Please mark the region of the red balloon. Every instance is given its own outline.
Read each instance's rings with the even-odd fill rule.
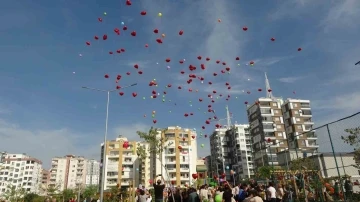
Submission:
[[[144,16],[145,15],[147,14],[146,11],[141,11],[141,13],[140,14]]]
[[[184,31],[183,33],[183,30],[180,30],[179,33],[179,35],[183,35]]]

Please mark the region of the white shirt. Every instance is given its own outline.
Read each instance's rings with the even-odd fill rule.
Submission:
[[[270,194],[271,198],[276,198],[276,191],[274,187],[271,186],[267,188],[267,191],[270,192],[271,196]]]
[[[200,195],[202,199],[204,199],[208,200],[208,190],[206,189],[202,189],[201,188],[200,192],[199,196]]]
[[[236,196],[239,192],[239,188],[240,187],[236,186],[233,188],[233,195]]]

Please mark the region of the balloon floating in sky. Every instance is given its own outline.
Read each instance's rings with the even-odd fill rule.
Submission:
[[[219,120],[215,113],[216,107],[232,101],[251,104],[252,96],[259,97],[265,91],[257,86],[248,86],[250,90],[238,89],[238,82],[231,79],[233,72],[241,74],[251,68],[233,68],[242,64],[254,66],[257,56],[250,58],[237,52],[231,53],[227,56],[228,60],[224,60],[224,55],[206,55],[210,53],[200,51],[193,55],[187,50],[186,55],[181,53],[175,55],[168,50],[173,44],[168,44],[169,39],[178,43],[189,43],[187,33],[191,34],[193,30],[187,30],[183,27],[179,27],[174,30],[164,27],[160,24],[148,31],[140,29],[129,20],[125,26],[126,19],[122,19],[123,21],[112,24],[107,13],[103,12],[103,18],[96,16],[91,20],[95,23],[104,23],[107,28],[102,30],[97,27],[94,32],[89,34],[89,38],[83,39],[89,51],[96,52],[92,54],[81,50],[82,54],[77,53],[83,63],[91,54],[100,57],[109,57],[113,60],[120,61],[125,58],[134,61],[142,61],[129,53],[137,48],[144,51],[148,58],[152,58],[148,65],[143,65],[139,62],[132,64],[130,68],[117,66],[115,75],[105,71],[113,71],[105,68],[101,74],[108,82],[114,82],[120,101],[126,99],[134,100],[127,103],[134,103],[141,102],[146,111],[137,112],[139,117],[146,117],[151,110],[150,124],[162,124],[160,118],[164,111],[187,121],[191,124],[197,123],[197,119],[201,119],[201,125],[194,127],[193,132],[199,127],[198,134],[191,137],[194,138],[204,139],[208,137],[206,130],[224,127],[219,123],[214,123],[213,120]],[[135,15],[146,22],[151,18],[155,19],[159,17],[161,22],[162,13],[149,13],[145,10],[135,10]],[[269,47],[276,45],[276,36],[269,36],[263,39]],[[237,29],[243,34],[251,34],[254,29],[241,25]],[[139,81],[140,86],[125,90],[126,83]],[[157,68],[163,74],[168,74],[153,80],[153,73]],[[128,9],[138,9],[132,6],[132,0],[126,0],[126,6],[122,7]],[[226,23],[221,23],[223,19],[217,18],[218,26],[230,26]],[[302,48],[290,47],[294,51],[302,51]],[[153,54],[159,49],[163,50],[161,55]],[[174,99],[178,97],[191,100],[179,101]],[[123,40],[128,42],[120,46],[118,42]],[[157,109],[154,103],[159,103],[162,107]],[[250,82],[250,77],[241,78]],[[205,144],[199,142],[200,147],[204,148]],[[261,69],[261,61],[257,66]],[[124,48],[128,48],[129,54]],[[360,61],[355,64],[360,65]],[[145,66],[150,66],[146,70]],[[245,60],[250,62],[241,62]]]

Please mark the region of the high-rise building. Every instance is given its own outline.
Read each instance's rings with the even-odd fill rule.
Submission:
[[[46,187],[48,187],[50,180],[50,171],[46,169],[42,169],[42,181],[41,183],[42,189],[46,189]]]
[[[67,189],[72,189],[86,186],[85,185],[86,173],[86,164],[87,160],[83,157],[71,155],[67,155],[63,157],[58,157],[52,158],[50,174],[50,179],[49,186],[56,187],[60,191]]]
[[[312,119],[312,114],[310,104],[310,100],[291,99],[290,98],[286,100],[282,106],[282,110],[285,126],[286,132],[289,142],[289,149],[301,149],[301,152],[309,153],[313,153],[317,150],[319,146],[316,141],[317,141],[317,137],[313,128],[314,123]]]
[[[196,173],[197,153],[197,145],[196,138],[197,134],[194,130],[182,128],[177,126],[170,126],[163,130],[159,131],[158,138],[162,138],[166,140],[164,143],[163,153],[159,157],[153,158],[155,163],[155,170],[151,174],[152,177],[161,173],[165,179],[171,181],[174,185],[181,186],[192,183],[192,174]]]
[[[209,155],[205,157],[205,163],[208,173],[208,177],[213,178],[215,174],[213,169],[212,166],[212,160],[211,155]]]
[[[317,148],[316,143],[316,136],[313,134],[309,134],[309,138],[305,137],[305,135],[301,136],[295,136],[300,132],[304,132],[312,127],[313,123],[311,119],[310,101],[306,100],[302,100],[288,99],[285,101],[281,98],[273,96],[266,73],[265,74],[265,80],[267,97],[258,98],[253,104],[247,106],[247,114],[250,126],[250,132],[252,139],[252,146],[255,166],[274,165],[279,165],[277,154],[288,150],[297,146],[298,149],[312,150],[313,148]],[[300,140],[296,142],[296,146],[291,140],[290,136]],[[302,112],[301,106],[305,106],[309,108],[304,108],[304,112]],[[304,123],[305,119],[312,122],[309,122]],[[294,108],[295,103],[297,107]],[[292,144],[290,147],[288,143]],[[302,114],[300,116],[300,110]]]
[[[114,140],[107,141],[105,145],[105,165],[103,160],[104,144],[101,145],[101,160],[100,162],[102,166],[105,166],[105,171],[104,190],[108,190],[114,187],[118,186],[124,188],[132,186],[138,186],[139,182],[139,171],[138,173],[139,165],[139,160],[136,151],[138,146],[136,141],[129,141],[127,138],[120,135]],[[103,176],[102,169],[100,171],[100,175],[99,186],[102,182],[102,174]]]
[[[253,161],[252,146],[251,137],[249,131],[249,125],[245,124],[241,125],[242,124],[234,124],[226,133],[226,137],[228,138],[229,146],[230,151],[228,156],[229,162],[229,169],[231,169],[235,172],[234,176],[230,177],[234,177],[237,182],[243,179],[250,178],[254,176],[254,168]]]
[[[86,175],[85,184],[86,186],[95,185],[99,185],[100,167],[100,163],[98,161],[94,160],[87,160],[86,163]]]
[[[23,189],[28,192],[38,193],[41,185],[42,179],[42,162],[39,160],[25,154],[11,154],[4,152],[1,154],[0,163],[2,168],[0,171],[0,196],[14,186],[18,189]]]
[[[218,176],[221,174],[225,173],[230,174],[226,172],[226,165],[230,165],[230,162],[228,156],[231,151],[230,146],[229,148],[230,142],[229,144],[229,139],[226,135],[227,128],[216,128],[215,130],[210,137],[211,158],[211,170]]]
[[[139,182],[142,186],[146,186],[146,187],[150,185],[152,181],[151,180],[152,166],[151,168],[152,163],[151,156],[147,156],[149,157],[144,159],[139,159]],[[143,148],[145,151],[149,151],[149,147],[150,147],[149,143],[145,142],[138,142],[137,145],[143,147]]]

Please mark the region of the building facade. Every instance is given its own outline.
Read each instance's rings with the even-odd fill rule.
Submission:
[[[277,153],[297,148],[296,149],[311,153],[316,153],[318,146],[316,143],[316,136],[312,129],[313,124],[309,100],[288,99],[284,101],[282,98],[274,97],[266,74],[265,75],[265,80],[267,97],[258,98],[253,104],[247,106],[247,114],[250,126],[250,134],[252,138],[252,146],[254,157],[254,162],[256,167],[267,165],[270,166],[279,165]]]
[[[98,161],[94,160],[87,160],[86,163],[86,173],[85,184],[86,186],[95,185],[99,185],[100,167],[100,163]]]
[[[236,181],[250,178],[254,176],[254,169],[253,160],[252,145],[251,138],[249,130],[249,124],[235,124],[226,132],[226,136],[228,140],[230,151],[228,156],[229,165],[228,170],[231,169],[235,172],[235,176],[231,176],[231,178],[235,178]]]
[[[143,159],[139,159],[139,182],[142,186],[149,187],[147,186],[152,186],[152,181],[153,177],[152,176],[153,170],[151,157],[150,154],[147,158]],[[142,148],[146,151],[149,151],[149,147],[150,147],[149,143],[145,142],[139,142],[137,143],[139,147],[144,147]]]
[[[130,141],[125,137],[120,136],[114,140],[108,141],[104,144],[101,145],[101,153],[103,154],[105,145],[105,163],[103,163],[103,155],[101,155],[101,166],[105,166],[104,190],[108,190],[114,187],[118,186],[123,188],[127,188],[133,185],[138,187],[139,183],[139,161],[138,157],[136,153],[138,145],[136,141]],[[99,186],[102,182],[102,169],[100,169],[100,173]]]
[[[288,138],[289,150],[299,149],[303,153],[312,153],[316,152],[319,147],[317,143],[317,137],[315,133],[316,132],[313,128],[314,123],[312,119],[312,113],[309,100],[290,99],[290,98],[283,103],[282,108],[283,117],[286,131]]]
[[[86,164],[87,160],[83,157],[71,155],[67,155],[63,157],[58,157],[52,158],[50,173],[50,179],[49,186],[54,187],[60,191],[67,189],[73,189],[85,186],[86,172]]]
[[[229,157],[228,156],[231,151],[230,146],[229,139],[226,135],[227,128],[216,128],[215,130],[210,137],[211,158],[211,170],[214,174],[218,176],[224,173],[230,174],[228,173],[226,169],[226,165],[230,165]]]
[[[169,181],[173,184],[179,186],[185,186],[185,184],[191,184],[193,180],[192,178],[192,174],[196,173],[197,153],[197,143],[196,139],[197,135],[196,131],[190,129],[182,128],[178,126],[170,126],[158,132],[158,138],[162,138],[167,141],[164,142],[163,153],[159,157],[155,158],[153,157],[155,169],[152,174],[152,176],[162,174],[165,179]]]
[[[215,174],[214,175],[214,171],[212,167],[212,160],[211,155],[209,155],[205,157],[205,163],[208,174],[209,179],[210,178],[213,178]]]
[[[28,192],[35,193],[39,194],[42,181],[42,162],[39,160],[25,154],[11,154],[4,152],[1,155],[0,167],[2,167],[0,171],[0,196],[14,186],[17,189],[23,189]]]

